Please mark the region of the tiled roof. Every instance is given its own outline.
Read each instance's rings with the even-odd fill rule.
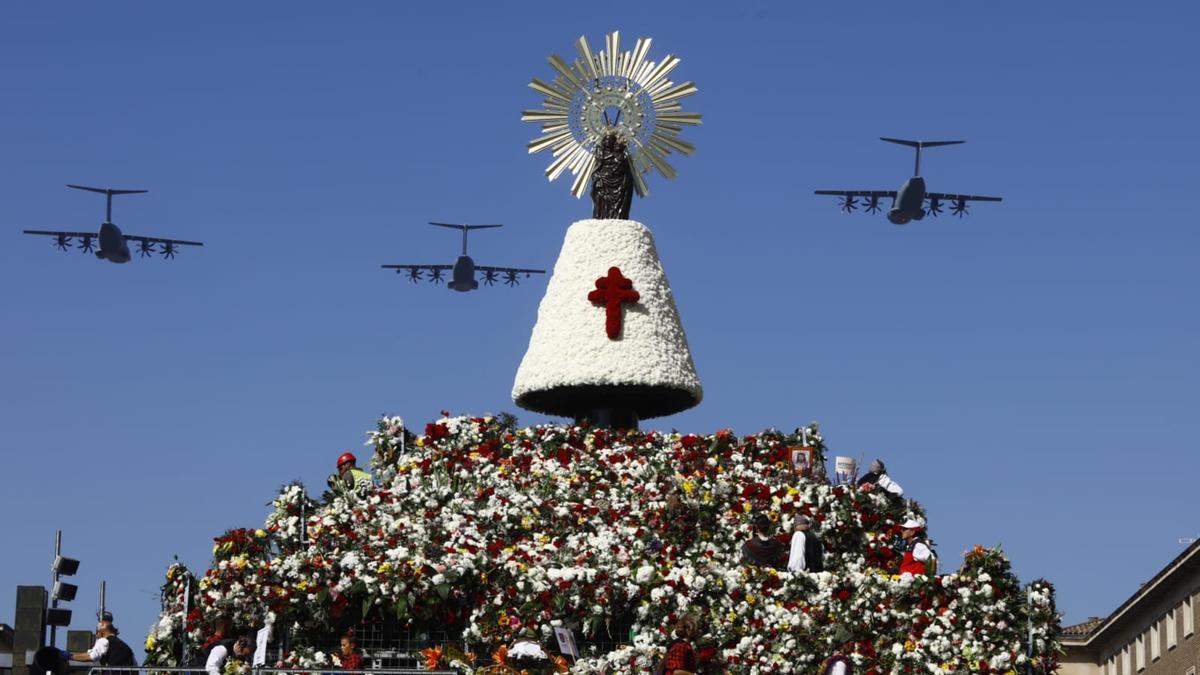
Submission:
[[[1104,621],[1105,617],[1090,617],[1087,621],[1062,628],[1062,637],[1066,638],[1081,637],[1085,637],[1089,634]]]

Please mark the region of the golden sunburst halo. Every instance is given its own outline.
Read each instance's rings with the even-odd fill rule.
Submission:
[[[606,48],[598,53],[592,52],[586,38],[582,35],[575,44],[580,57],[570,64],[554,53],[548,59],[556,74],[550,83],[534,78],[528,86],[546,97],[540,110],[524,110],[521,120],[542,124],[542,134],[527,145],[530,154],[551,149],[554,158],[544,173],[551,182],[568,169],[574,176],[571,192],[581,198],[595,169],[594,148],[606,132],[614,130],[627,145],[636,192],[644,198],[648,193],[644,175],[654,170],[671,180],[677,173],[665,158],[674,151],[689,155],[695,150],[693,145],[679,138],[683,125],[700,125],[701,114],[682,111],[680,100],[698,91],[692,81],[676,84],[667,78],[681,61],[670,54],[658,62],[646,60],[652,39],[639,37],[632,51],[621,52],[619,33],[615,31],[606,36]]]

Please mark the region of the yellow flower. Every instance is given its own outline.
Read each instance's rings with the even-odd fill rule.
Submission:
[[[297,589],[301,591],[306,591],[309,586],[307,580],[301,580],[297,585]]]
[[[906,640],[904,644],[904,650],[907,652],[911,652],[915,650],[915,643],[911,640]]]
[[[384,561],[377,569],[378,574],[382,575],[391,572],[393,568],[392,563]]]
[[[682,482],[682,487],[686,494],[690,496],[694,491],[696,487],[694,482],[689,479]]]
[[[748,513],[752,510],[752,506],[750,502],[746,501],[747,502],[743,502],[743,508],[744,512]]]
[[[528,529],[531,527],[533,522],[531,516],[526,516],[522,518],[521,524],[523,528]]]
[[[746,601],[749,605],[753,605],[757,602],[756,596],[755,596],[751,594],[746,596]]]
[[[735,612],[731,611],[727,613],[727,620],[731,622],[735,622],[738,617],[738,616]]]
[[[148,652],[154,650],[155,641],[153,635],[149,635],[146,640],[145,645],[145,650]]]
[[[423,447],[424,445],[424,439],[420,437],[416,439],[415,444],[419,447]]]
[[[267,535],[266,534],[265,530],[261,529],[256,529],[254,534],[256,538],[263,538]]]

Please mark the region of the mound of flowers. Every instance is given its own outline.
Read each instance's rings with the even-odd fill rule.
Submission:
[[[532,629],[551,645],[553,627],[571,628],[584,651],[572,673],[651,671],[670,640],[670,626],[685,613],[699,617],[704,672],[813,673],[831,653],[847,654],[861,673],[984,673],[1017,671],[1033,656],[1037,668],[1053,670],[1059,629],[1052,586],[1040,579],[1022,588],[1000,550],[975,547],[955,573],[898,576],[900,522],[925,515],[919,503],[848,485],[830,485],[824,477],[825,445],[815,423],[789,434],[771,430],[741,438],[726,429],[707,436],[601,430],[564,424],[516,428],[511,418],[444,417],[414,436],[397,418],[384,418],[369,436],[377,487],[310,498],[300,484],[282,488],[262,528],[231,530],[215,540],[213,564],[194,584],[186,569],[172,565],[163,592],[163,616],[147,640],[147,665],[177,665],[181,631],[193,651],[217,617],[229,617],[241,630],[271,622],[305,645],[333,645],[339,633],[365,620],[384,620],[407,629],[447,629],[474,653],[442,662],[468,672],[524,630]],[[800,513],[811,517],[826,548],[824,573],[780,571],[743,565],[740,550],[755,515],[764,513],[786,533]],[[292,649],[286,662],[303,667],[337,666],[334,656],[311,649]],[[811,448],[812,476],[796,472],[788,457],[798,445]]]

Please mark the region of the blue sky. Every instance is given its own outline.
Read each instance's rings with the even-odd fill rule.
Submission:
[[[429,220],[506,223],[471,240],[479,263],[552,267],[567,225],[590,214],[590,205],[541,177],[547,158],[524,153],[538,129],[518,117],[541,100],[525,83],[550,76],[548,53],[571,54],[578,35],[654,36],[651,58],[680,54],[678,74],[701,88],[684,106],[706,117],[683,135],[699,147],[672,183],[655,176],[632,216],[653,228],[706,392],[699,408],[643,426],[707,433],[728,426],[743,434],[819,420],[834,454],[885,458],[895,479],[926,505],[943,564],[953,568],[970,545],[1003,543],[1023,580],[1044,576],[1056,582],[1067,623],[1108,613],[1199,533],[1194,498],[1197,357],[1195,184],[1199,110],[1194,4],[1064,3],[925,3],[906,13],[887,3],[561,4],[139,2],[0,4],[0,271],[0,446],[7,550],[0,554],[0,621],[11,621],[15,585],[46,583],[55,527],[63,528],[66,553],[82,559],[76,628],[87,628],[101,578],[125,634],[139,638],[155,617],[161,573],[174,555],[202,572],[214,537],[228,527],[260,524],[277,486],[299,477],[318,492],[338,453],[360,446],[379,413],[400,414],[417,426],[446,410],[476,414],[516,410],[508,395],[534,319],[545,280],[465,294],[407,283],[377,267],[386,262],[449,262],[458,251],[456,235],[422,225]],[[944,216],[897,228],[881,216],[843,215],[817,188],[896,189],[911,172],[912,151],[878,142],[877,136],[969,140],[965,145],[928,151],[921,167],[932,190],[1004,196],[962,220]],[[56,250],[20,229],[94,229],[103,216],[103,198],[62,188],[67,182],[151,190],[116,200],[114,220],[128,232],[205,241],[172,262],[138,259],[123,267]]]

